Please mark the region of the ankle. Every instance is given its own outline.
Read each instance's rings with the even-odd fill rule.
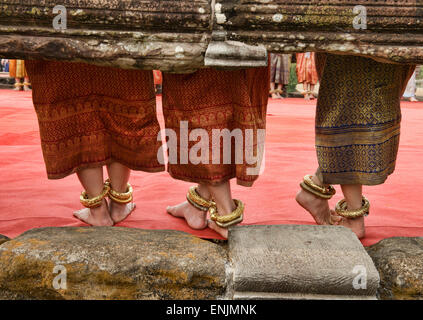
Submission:
[[[89,209],[93,215],[104,215],[104,212],[107,212],[108,214],[108,207],[107,200],[105,199],[103,199],[101,205],[97,207]]]
[[[230,202],[224,203],[216,203],[216,204],[218,215],[227,215],[233,212],[237,207],[234,201],[232,199]]]
[[[362,206],[362,202],[361,200],[359,201],[347,201],[347,210],[357,210],[361,208]]]
[[[197,193],[203,198],[207,200],[211,200],[212,197],[207,187],[208,186],[202,185],[200,183],[196,189]]]
[[[320,179],[315,175],[314,174],[311,178],[314,183],[322,187],[327,187],[329,186],[328,184],[324,184],[322,181],[321,183]]]

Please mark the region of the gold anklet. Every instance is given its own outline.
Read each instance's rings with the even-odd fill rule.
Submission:
[[[328,200],[332,198],[336,193],[336,191],[334,187],[330,185],[327,187],[323,187],[318,185],[313,182],[311,178],[312,176],[310,175],[306,175],[303,180],[304,181],[300,183],[300,187],[304,190],[309,192],[321,198]]]
[[[127,187],[127,191],[122,193],[116,191],[112,189],[110,179],[106,179],[105,185],[109,186],[109,190],[108,197],[113,201],[121,204],[125,204],[129,203],[133,201],[133,189],[132,187],[128,182]]]
[[[347,207],[347,203],[345,199],[340,200],[336,205],[335,210],[336,213],[340,216],[345,217],[343,218],[353,219],[369,215],[370,203],[368,199],[364,196],[362,198],[362,206],[360,209],[354,210],[348,210]]]
[[[195,186],[191,186],[193,187],[190,187],[186,197],[188,202],[196,208],[202,211],[208,211],[211,206],[215,206],[215,202],[211,200],[208,200],[200,196],[198,192],[197,191],[197,187]]]
[[[101,206],[102,202],[103,199],[108,195],[110,188],[108,185],[105,185],[101,194],[98,196],[91,198],[89,198],[86,192],[87,191],[83,191],[80,196],[80,201],[82,205],[88,208],[95,208]]]
[[[243,219],[244,205],[242,201],[237,199],[232,200],[234,201],[237,207],[236,208],[233,212],[227,215],[218,215],[217,207],[215,206],[210,207],[209,211],[211,220],[215,222],[218,226],[224,228],[228,228],[228,227],[239,223],[243,221]]]

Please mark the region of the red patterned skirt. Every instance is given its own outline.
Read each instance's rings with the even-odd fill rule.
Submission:
[[[315,53],[313,52],[306,53],[297,53],[296,56],[297,62],[296,69],[297,73],[298,83],[306,83],[314,85],[318,83],[318,76],[316,68]]]
[[[248,168],[255,168],[256,164],[248,164],[245,160],[241,163],[236,164],[234,158],[235,149],[232,143],[231,156],[232,160],[230,164],[213,164],[212,156],[213,152],[213,129],[223,130],[227,129],[231,132],[235,129],[240,129],[245,136],[246,129],[252,129],[254,145],[252,149],[257,151],[257,129],[265,129],[267,104],[269,88],[269,67],[252,69],[231,71],[220,71],[212,69],[201,69],[191,74],[163,74],[163,109],[166,129],[171,129],[176,132],[178,144],[178,163],[169,163],[168,170],[171,176],[176,179],[198,183],[219,184],[233,178],[237,177],[237,183],[244,186],[251,186],[258,177],[258,173],[252,174]],[[188,136],[196,129],[204,129],[208,134],[209,161],[194,164],[190,161],[185,164],[181,162],[181,151],[189,152],[202,138],[188,142],[186,150],[184,150],[185,146],[181,144],[181,121],[188,121]],[[220,143],[220,155],[223,155],[223,143]],[[256,152],[253,156],[260,156]]]
[[[124,70],[78,63],[43,61],[26,61],[26,67],[32,83],[33,100],[39,123],[42,150],[49,179],[59,179],[85,168],[101,166],[113,162],[118,162],[134,170],[153,172],[164,171],[164,166],[157,161],[157,151],[162,144],[156,139],[160,128],[156,117],[153,75],[151,71]]]

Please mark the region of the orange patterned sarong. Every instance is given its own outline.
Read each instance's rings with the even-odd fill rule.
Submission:
[[[24,60],[20,60],[12,59],[10,60],[9,61],[9,76],[12,78],[23,78],[28,77],[28,75],[25,66],[25,62]]]
[[[161,85],[162,83],[162,72],[159,70],[153,70],[154,81],[154,85]]]
[[[113,162],[118,162],[134,170],[153,172],[164,171],[164,166],[157,161],[157,151],[162,144],[156,139],[160,129],[156,116],[153,76],[152,71],[123,70],[115,68],[76,63],[45,61],[27,61],[26,65],[33,87],[33,100],[39,123],[42,149],[49,179],[60,179],[81,169],[100,166]]]
[[[195,129],[199,128],[207,130],[209,141],[209,159],[207,163],[169,164],[168,169],[171,176],[176,179],[198,183],[219,184],[235,177],[237,178],[237,183],[244,186],[251,186],[259,176],[248,174],[247,168],[256,167],[246,163],[244,158],[244,164],[235,164],[234,155],[235,149],[233,143],[231,149],[233,161],[229,164],[212,164],[212,129],[227,129],[231,131],[235,129],[241,129],[244,134],[246,129],[253,129],[254,143],[254,150],[256,150],[257,138],[257,129],[265,129],[267,104],[269,88],[269,67],[252,69],[231,71],[220,71],[213,69],[201,69],[192,74],[163,74],[163,109],[166,128],[176,131],[178,142],[178,161],[180,157],[181,146],[179,142],[181,137],[180,130],[182,121],[188,121],[188,136]],[[200,137],[197,141],[188,143],[188,150],[200,140]],[[223,142],[220,146],[221,156],[223,153]]]
[[[297,53],[296,56],[297,63],[296,68],[298,83],[306,83],[314,85],[318,83],[318,76],[316,68],[315,56],[315,52],[309,52],[307,53]]]

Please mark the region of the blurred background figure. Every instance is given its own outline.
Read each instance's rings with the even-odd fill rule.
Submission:
[[[307,52],[305,53],[297,53],[296,56],[297,63],[296,68],[298,83],[303,83],[303,95],[306,100],[314,99],[314,88],[318,81],[318,77],[316,69],[315,58],[315,52]]]
[[[162,72],[159,70],[153,70],[154,81],[155,93],[157,94],[161,94],[162,92]]]
[[[3,72],[9,72],[9,60],[7,59],[1,59],[0,64],[0,71]]]
[[[283,99],[284,89],[289,84],[290,76],[291,54],[277,54],[271,53],[270,84],[270,88],[269,95],[274,99]]]
[[[413,102],[417,102],[418,100],[416,97],[416,78],[419,71],[419,67],[417,67],[413,74],[408,83],[405,91],[403,95],[403,99]]]
[[[20,91],[21,90],[28,91],[30,90],[29,85],[30,87],[29,78],[25,68],[25,61],[23,60],[18,60],[12,59],[10,60],[9,61],[9,74],[11,78],[15,78],[14,90]],[[23,78],[24,82],[22,83],[21,79],[22,80]]]

